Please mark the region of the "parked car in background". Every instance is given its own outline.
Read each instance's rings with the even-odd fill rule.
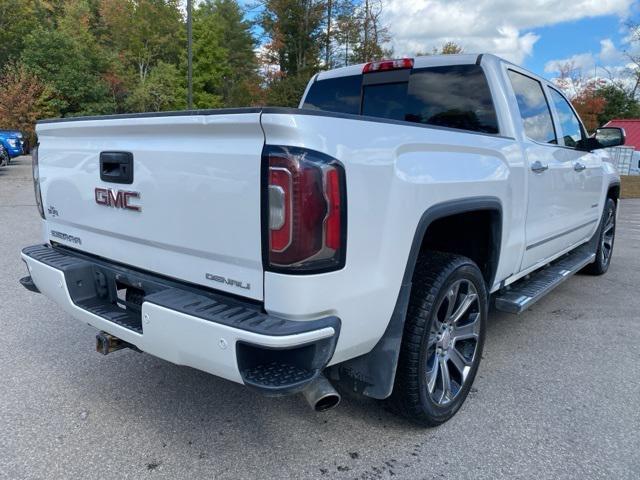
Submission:
[[[14,135],[15,137],[19,139],[20,145],[22,149],[22,154],[28,154],[30,151],[30,144],[28,136],[19,130],[0,130],[0,134]]]
[[[23,154],[22,142],[18,136],[14,133],[6,133],[6,131],[0,131],[0,142],[7,151],[10,159],[18,156]]]

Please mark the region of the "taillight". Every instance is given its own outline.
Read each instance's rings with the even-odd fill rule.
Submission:
[[[42,219],[45,219],[44,208],[43,208],[39,176],[38,153],[38,144],[32,150],[32,172],[36,205]]]
[[[322,153],[301,148],[268,146],[264,150],[263,160],[266,168],[267,210],[265,217],[266,264],[272,270],[278,270],[313,273],[338,269],[344,265],[346,242],[346,187],[343,167],[338,161]]]
[[[414,59],[410,58],[402,58],[404,59],[386,60],[377,62],[373,62],[365,64],[363,70],[363,74],[383,71],[399,70],[404,69],[412,69],[414,65]]]

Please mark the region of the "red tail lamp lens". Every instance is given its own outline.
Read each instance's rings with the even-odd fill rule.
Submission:
[[[300,148],[288,147],[267,147],[265,157],[268,167],[268,216],[267,235],[269,244],[268,249],[268,265],[277,269],[311,271],[328,270],[341,268],[344,262],[345,248],[345,192],[344,171],[342,165],[334,159],[318,152]]]

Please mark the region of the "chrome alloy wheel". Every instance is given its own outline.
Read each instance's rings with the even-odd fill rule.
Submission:
[[[477,361],[476,356],[480,332],[481,314],[479,298],[476,288],[470,280],[462,279],[453,283],[437,307],[427,344],[427,391],[432,401],[438,405],[445,405],[455,399],[462,389],[473,364]]]
[[[604,224],[602,237],[601,238],[601,244],[602,264],[606,265],[609,263],[612,253],[615,234],[615,215],[614,211],[610,209],[608,212],[606,220]]]

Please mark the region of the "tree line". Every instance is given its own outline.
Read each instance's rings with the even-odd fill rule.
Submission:
[[[40,118],[185,109],[187,105],[187,60],[184,0],[0,0],[0,128],[17,128],[32,133],[34,122]],[[193,95],[195,108],[211,108],[265,105],[296,106],[310,77],[321,70],[388,57],[393,53],[388,48],[390,33],[383,20],[383,0],[258,0],[244,9],[236,0],[203,0],[195,4],[193,15]],[[638,82],[631,88],[628,83],[579,81],[577,72],[569,64],[559,81],[561,87],[582,85],[569,95],[591,130],[613,117],[639,117],[640,109],[636,97]],[[463,49],[453,41],[427,53],[460,53]],[[633,40],[640,42],[640,29],[630,24]]]
[[[1,0],[0,5],[0,127],[15,128],[31,131],[35,120],[42,117],[89,115],[186,109],[187,87],[186,17],[181,0]],[[389,39],[388,29],[381,21],[382,0],[261,0],[248,7],[252,16],[235,0],[204,0],[196,3],[193,13],[193,96],[195,109],[260,105],[296,106],[310,76],[319,70],[377,59],[390,54],[383,46]]]

